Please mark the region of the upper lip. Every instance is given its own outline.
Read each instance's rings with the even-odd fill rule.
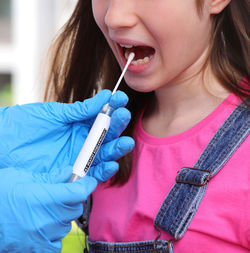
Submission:
[[[118,44],[127,45],[138,46],[153,47],[143,42],[135,40],[133,40],[125,38],[111,38],[112,40],[113,41]]]

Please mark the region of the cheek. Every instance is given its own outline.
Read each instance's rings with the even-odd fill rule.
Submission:
[[[168,12],[167,15],[165,13],[165,18],[163,18],[163,13],[159,12],[162,15],[158,15],[158,19],[153,20],[147,25],[149,26],[154,23],[155,25],[149,30],[152,31],[152,35],[156,42],[157,48],[160,53],[161,60],[168,64],[172,65],[175,61],[175,59],[184,59],[182,58],[193,60],[192,57],[197,57],[206,48],[209,43],[210,39],[210,23],[209,18],[204,15],[201,19],[198,15],[194,6],[192,11],[187,11],[183,8],[179,8],[178,10],[173,9],[172,12]],[[160,18],[164,22],[159,22]],[[176,62],[178,65],[180,62]]]

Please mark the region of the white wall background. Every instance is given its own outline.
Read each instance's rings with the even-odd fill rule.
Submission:
[[[45,71],[45,63],[47,51],[52,40],[58,30],[64,23],[72,12],[75,4],[77,0],[12,0],[12,34],[13,42],[10,44],[0,45],[0,73],[11,73],[12,77],[12,97],[13,99],[12,104],[21,104],[33,102],[42,101],[44,91]]]

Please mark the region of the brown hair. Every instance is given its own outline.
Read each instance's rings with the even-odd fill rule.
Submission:
[[[100,88],[105,88],[112,89],[121,72],[118,64],[101,31],[96,24],[92,13],[91,0],[79,0],[71,17],[56,40],[51,48],[52,52],[51,69],[48,78],[45,100],[55,100],[61,102],[68,102],[81,101],[91,96]],[[211,41],[211,50],[207,60],[211,63],[213,72],[221,83],[230,91],[242,98],[246,98],[250,96],[250,89],[248,80],[250,80],[249,27],[249,17],[250,5],[249,0],[232,0],[230,4],[220,13],[213,17],[213,31]],[[126,92],[130,99],[129,103],[127,107],[131,111],[132,119],[130,124],[123,134],[132,136],[133,128],[139,112],[152,95],[154,93],[140,93],[130,89],[123,80],[120,89]],[[131,154],[120,159],[120,170],[116,175],[112,183],[121,185],[127,182],[130,174],[131,166]],[[203,4],[204,0],[196,0],[198,12],[202,15]],[[243,77],[245,81],[243,86],[238,86]]]

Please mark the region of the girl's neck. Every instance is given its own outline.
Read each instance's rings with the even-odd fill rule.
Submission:
[[[153,100],[149,105],[144,115],[142,123],[145,130],[151,135],[159,137],[175,135],[185,131],[199,122],[212,112],[229,94],[229,93],[219,82],[214,76],[207,73],[203,78],[202,74],[198,75],[187,80],[177,82],[173,82],[155,91],[155,96]],[[155,122],[157,122],[157,127],[155,123]]]

